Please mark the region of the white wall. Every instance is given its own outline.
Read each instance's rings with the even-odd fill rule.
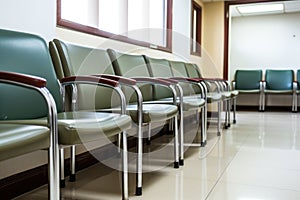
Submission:
[[[53,38],[55,34],[56,18],[56,0],[0,0],[0,28],[16,30],[20,30],[26,32],[37,34],[43,37],[47,40],[49,40]]]
[[[190,7],[191,1],[173,0],[173,38],[172,42],[174,54],[155,50],[107,39],[56,27],[56,0],[0,0],[0,28],[24,31],[40,35],[48,41],[54,38],[58,38],[80,44],[84,45],[108,48],[108,47],[123,51],[129,50],[129,52],[142,53],[154,57],[161,57],[169,59],[181,59],[187,61],[190,57],[190,43],[189,39],[190,35],[190,25],[191,9]],[[11,175],[47,163],[47,153],[39,151],[27,155],[0,162],[0,179]],[[85,150],[81,148],[79,152],[84,151]]]
[[[230,80],[232,80],[236,69],[250,68],[271,69],[287,68],[290,69],[300,69],[300,13],[289,13],[291,14],[270,15],[246,17],[237,17],[232,19],[231,31],[230,74]]]
[[[300,13],[290,13],[288,14],[265,15],[261,16],[235,17],[231,20],[230,52],[229,80],[233,80],[235,69],[293,69],[300,69]],[[267,105],[286,106],[291,105],[291,99],[281,95],[272,95],[267,98]],[[238,102],[239,105],[258,105],[258,100],[257,96],[251,95],[240,95]]]

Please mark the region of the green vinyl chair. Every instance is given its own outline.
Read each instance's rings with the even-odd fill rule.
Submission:
[[[200,73],[196,64],[190,63],[185,63],[185,67],[187,72],[187,77],[197,80],[198,80],[198,82],[202,84],[204,88],[206,88],[207,93],[205,99],[206,97],[207,104],[211,104],[216,103],[218,108],[217,109],[217,135],[220,136],[221,134],[221,103],[225,98],[221,93],[219,86],[216,82],[215,80],[205,79],[203,79]],[[201,94],[201,92],[198,87],[193,87],[194,90],[196,94]]]
[[[244,94],[259,94],[259,111],[263,110],[262,105],[263,107],[263,87],[262,74],[263,74],[262,70],[256,69],[250,70],[240,70],[240,69],[235,71],[234,81],[233,79],[232,84],[233,89],[239,91],[239,93]]]
[[[137,164],[136,173],[137,177],[136,190],[136,195],[142,195],[142,173],[143,169],[142,164],[143,156],[142,158],[143,150],[143,130],[148,126],[148,133],[152,128],[156,128],[150,124],[160,121],[163,121],[170,118],[177,113],[177,109],[174,106],[157,104],[143,104],[143,98],[141,91],[136,85],[136,81],[127,77],[116,75],[111,60],[107,51],[99,48],[93,48],[67,42],[56,39],[55,38],[50,44],[50,50],[53,60],[55,68],[59,78],[63,78],[64,76],[77,75],[93,75],[107,78],[119,81],[125,94],[127,101],[126,109],[128,114],[132,117],[133,125],[137,126],[127,132],[132,132],[137,133]],[[115,103],[99,101],[96,99],[102,99],[100,95],[112,96],[112,91],[105,88],[99,88],[96,97],[93,97],[96,101],[95,104],[89,105],[82,105],[78,104],[73,106],[73,109],[92,109],[96,111],[111,111],[115,109]],[[78,87],[77,98],[80,99],[90,99],[95,92],[91,91],[89,88],[83,87]],[[71,174],[72,172],[74,167],[71,167]],[[76,163],[71,162],[73,166]]]
[[[265,108],[265,95],[268,94],[288,94],[292,95],[292,112],[297,112],[297,103],[296,105],[297,99],[297,84],[294,80],[294,71],[292,70],[275,70],[267,69],[265,73],[265,80],[263,86],[263,104],[262,109],[264,112]]]
[[[203,115],[201,123],[199,125],[203,128],[201,132],[201,140],[200,144],[202,147],[206,143],[206,139],[205,120],[205,111],[204,109],[206,104],[204,96],[191,96],[192,91],[190,87],[194,85],[199,85],[194,82],[180,76],[174,76],[171,66],[180,64],[180,62],[171,61],[164,59],[153,58],[144,56],[146,61],[148,65],[148,68],[152,77],[161,78],[165,78],[168,80],[174,80],[178,82],[177,87],[178,92],[180,97],[177,102],[180,112],[180,140],[179,138],[180,144],[180,161],[183,166],[184,160],[184,113],[197,111],[197,114],[201,112]],[[161,101],[172,101],[172,95],[165,90],[167,89],[163,88],[155,87],[154,89],[155,99]],[[203,88],[200,89],[203,90]]]
[[[177,97],[176,89],[173,82],[169,82],[164,80],[151,77],[146,63],[143,55],[137,55],[129,54],[118,52],[112,49],[107,49],[115,71],[116,75],[132,78],[137,81],[139,87],[141,91],[143,98],[143,105],[158,105],[159,110],[164,111],[164,114],[159,117],[155,117],[155,114],[147,124],[149,128],[148,137],[151,133],[151,124],[155,122],[164,122],[166,123],[170,120],[174,119],[174,167],[177,168],[179,167],[179,158],[178,123],[178,111],[176,99]],[[153,92],[153,86],[158,86],[162,87],[167,88],[169,92],[173,95],[173,102],[170,104],[165,104],[160,102],[155,99]]]
[[[55,157],[53,170],[55,181],[55,192],[53,199],[59,199],[59,192],[57,180],[59,181],[59,163],[57,153],[59,147],[76,145],[103,140],[122,133],[122,198],[128,200],[128,183],[127,138],[126,130],[131,127],[131,118],[125,114],[125,98],[119,86],[118,82],[106,79],[89,76],[66,77],[59,82],[55,73],[47,45],[43,38],[32,34],[14,31],[4,30],[0,30],[0,71],[24,74],[41,77],[47,81],[46,87],[48,91],[47,96],[52,97],[52,103],[54,108],[52,108],[53,117],[51,125],[47,119],[48,117],[47,110],[50,110],[44,99],[40,97],[39,92],[34,92],[25,88],[17,88],[14,86],[1,86],[1,115],[0,125],[5,124],[34,125],[47,127],[51,127],[51,135],[57,137],[57,140],[50,139],[55,149]],[[78,84],[92,84],[96,86],[102,86],[114,88],[119,95],[122,106],[122,114],[110,113],[104,113],[88,111],[65,112],[64,107],[64,89],[62,86]]]
[[[296,82],[297,86],[297,96],[300,92],[300,71],[298,68],[297,72],[297,76],[296,74],[297,80]],[[295,98],[296,102],[295,103],[296,107],[296,111],[297,111],[298,105],[298,97]]]
[[[46,87],[46,80],[38,77],[30,76],[23,74],[8,72],[1,69],[0,72],[0,80],[1,102],[0,107],[1,113],[0,136],[0,161],[5,160],[39,150],[48,150],[48,158],[49,190],[48,195],[49,199],[54,200],[59,199],[60,194],[59,187],[59,177],[58,161],[59,163],[58,138],[56,132],[56,106],[51,95]],[[13,109],[12,110],[4,109],[5,105],[12,101],[15,102],[16,95],[22,94],[23,90],[35,93],[39,93],[41,99],[43,99],[47,102],[46,107],[47,107],[46,112],[48,126],[35,125],[35,123],[22,124],[14,123],[4,123],[6,118],[12,119],[19,116],[21,111]],[[30,112],[26,114],[29,119],[34,118]],[[9,95],[5,98],[3,98],[5,94]],[[22,103],[20,100],[18,103]],[[2,47],[0,47],[1,52]]]

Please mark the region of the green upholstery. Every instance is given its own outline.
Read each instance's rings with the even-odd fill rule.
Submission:
[[[151,74],[154,77],[162,77],[166,78],[175,77],[173,73],[172,66],[174,65],[178,65],[179,67],[183,67],[184,70],[184,63],[182,62],[170,61],[163,59],[161,59],[146,57]],[[181,88],[182,86],[184,98],[183,99],[183,110],[186,111],[198,109],[200,107],[205,105],[205,101],[203,98],[195,96],[194,97],[188,96],[186,96],[191,94],[191,91],[190,84],[184,83],[180,83]],[[172,101],[171,94],[167,92],[169,91],[164,90],[162,90],[166,88],[155,88],[156,99],[161,100],[165,99],[166,100]],[[182,74],[181,76],[178,77],[182,77]]]
[[[137,81],[140,78],[147,79],[147,81],[138,81],[140,83],[139,87],[142,94],[143,101],[142,110],[142,121],[148,125],[148,142],[150,142],[151,134],[151,128],[150,124],[153,122],[158,121],[161,123],[166,123],[169,119],[174,119],[175,123],[174,124],[174,167],[177,168],[179,167],[178,138],[178,127],[177,118],[178,110],[177,106],[169,104],[163,104],[156,102],[153,93],[153,85],[157,85],[155,84],[160,81],[156,80],[150,80],[150,73],[147,65],[143,55],[138,55],[128,54],[117,52],[111,49],[107,49],[113,65],[116,75],[122,76],[130,78],[136,78]],[[134,121],[137,121],[137,114],[131,113],[131,116],[133,116]],[[141,194],[140,190],[141,188],[141,183],[137,188],[137,194]],[[133,106],[133,111],[136,111],[136,107]],[[138,176],[137,181],[141,180]],[[130,105],[127,109],[131,109]],[[128,111],[132,112],[132,110]]]
[[[171,61],[169,62],[173,73],[173,76],[178,77],[189,77],[186,69],[185,64],[184,62],[176,61]],[[184,95],[190,95],[199,94],[201,93],[201,89],[196,85],[185,84],[181,84],[181,85],[183,89]]]
[[[16,32],[5,30],[0,30],[0,35],[1,39],[0,44],[0,71],[9,71],[23,73],[38,76],[47,79],[47,87],[51,93],[55,100],[58,113],[63,110],[62,98],[60,94],[60,87],[53,69],[50,56],[48,52],[48,48],[43,39],[37,36],[33,35]],[[38,93],[29,89],[20,88],[19,86],[5,85],[0,83],[1,93],[0,116],[0,120],[29,119],[43,117],[47,115],[47,107],[45,102]]]
[[[185,64],[184,62],[176,61],[171,61],[170,64],[173,74],[173,76],[178,77],[188,77],[188,73],[186,69]]]
[[[60,145],[74,145],[99,140],[116,135],[116,134],[121,132],[130,128],[131,121],[129,117],[122,117],[117,114],[104,113],[98,112],[89,112],[80,111],[76,112],[64,112],[58,113],[58,130],[59,134],[58,136]],[[39,126],[47,126],[46,118],[32,119],[22,120],[6,120],[5,123],[8,124],[31,124]]]
[[[260,90],[260,83],[262,80],[262,70],[236,70],[235,75],[234,82],[235,80],[235,89],[240,91],[251,92],[251,91],[256,92]]]
[[[271,69],[265,71],[265,77],[264,94],[269,93],[273,93],[278,94],[282,93],[283,94],[292,94],[292,111],[295,112],[297,111],[297,89],[296,82],[294,82],[294,71],[292,70],[269,70]],[[265,107],[265,105],[264,104],[263,107],[263,111]]]
[[[67,76],[74,75],[84,75],[105,74],[116,75],[111,61],[108,52],[105,50],[97,48],[91,48],[73,44],[54,39],[55,47],[50,41],[50,47],[52,58],[59,61],[55,66],[58,70],[63,69],[63,74]],[[93,99],[94,105],[92,103],[89,107],[84,100],[84,105],[79,104],[79,109],[90,109],[90,108],[98,110],[105,109],[109,110],[117,104],[110,101],[103,101],[103,96],[111,96],[111,89],[107,88],[98,88],[95,95],[95,89],[86,87],[85,85],[78,89],[79,95],[79,99],[86,99],[86,100]],[[147,123],[157,121],[159,121],[166,116],[170,118],[176,114],[177,110],[168,111],[170,110],[155,110],[155,106],[147,104],[143,106],[143,123]],[[137,105],[130,105],[126,108],[132,118],[133,122],[137,122]],[[138,57],[134,57],[136,64],[145,63],[142,56],[140,61]],[[129,89],[124,87],[125,94],[131,95],[133,93]],[[131,103],[136,102],[136,98],[131,98]],[[59,56],[55,51],[55,48],[57,48]],[[141,73],[148,74],[148,70]],[[100,102],[95,100],[100,99]],[[118,72],[122,74],[122,71]],[[170,109],[167,106],[166,109]],[[129,69],[130,65],[127,66]]]
[[[191,63],[185,63],[186,70],[188,74],[188,77],[193,78],[202,78],[202,77],[198,70],[197,71],[197,66],[195,64]]]
[[[274,90],[283,92],[286,91],[290,91],[293,89],[294,71],[292,70],[266,70],[265,74],[266,90]]]
[[[296,77],[297,75],[297,89],[300,90],[300,71],[298,68],[297,73]]]
[[[0,45],[0,70],[5,71],[9,71],[23,73],[37,76],[47,79],[47,87],[56,101],[57,112],[62,114],[58,123],[58,129],[66,131],[59,131],[59,138],[67,137],[64,134],[71,132],[77,134],[81,134],[73,130],[72,128],[75,116],[76,118],[76,123],[80,123],[81,117],[80,115],[63,113],[63,107],[62,96],[60,92],[60,86],[57,79],[49,52],[48,47],[43,39],[35,35],[4,30],[0,30],[0,36],[1,40]],[[38,94],[23,88],[11,87],[6,85],[0,84],[1,88],[1,119],[0,123],[39,124],[46,124],[47,108],[45,102]],[[123,123],[122,128],[128,129],[131,125],[131,120],[129,116],[116,114],[117,118],[112,124],[109,119],[100,117],[99,120],[96,115],[91,115],[90,118],[81,119],[86,123],[94,123],[96,119],[111,125],[109,129],[105,129],[104,134],[112,135],[120,133],[120,128],[116,129],[119,125],[119,121]],[[91,134],[93,135],[99,132],[99,130],[94,129],[92,125],[90,130],[88,126],[81,126],[87,129],[86,134]],[[78,144],[82,142],[75,137],[70,137],[68,144]],[[94,126],[98,126],[96,122]],[[41,119],[43,123],[39,122]],[[72,124],[72,126],[67,125]]]
[[[32,137],[31,142],[32,148],[38,147],[37,143],[44,146],[49,141],[39,142],[36,140],[42,140],[42,134],[43,128],[36,131],[32,125],[41,125],[47,127],[51,125],[53,134],[58,134],[58,143],[62,145],[74,145],[106,138],[123,132],[122,137],[124,151],[127,152],[127,135],[125,131],[131,127],[131,119],[128,115],[89,112],[64,112],[62,91],[50,56],[48,47],[45,41],[41,37],[26,33],[4,30],[0,30],[0,71],[6,71],[19,73],[33,75],[43,78],[47,81],[47,88],[54,99],[57,107],[52,109],[54,113],[57,111],[57,120],[56,115],[52,117],[54,122],[49,124],[47,119],[48,113],[48,107],[45,101],[38,92],[33,92],[26,88],[8,85],[0,83],[1,96],[0,113],[0,126],[6,131],[5,126],[10,126],[14,124],[18,124],[14,130],[16,134],[20,133],[20,139],[28,132],[32,134],[25,136],[28,138]],[[123,164],[123,178],[127,180],[127,155],[123,154],[122,160]],[[123,198],[127,198],[127,183],[122,183]],[[13,132],[0,132],[2,136],[11,134],[11,139],[13,136]],[[55,171],[58,171],[59,160],[55,160]],[[21,133],[18,130],[26,126],[28,130]],[[58,71],[59,76],[63,76],[63,70]],[[59,187],[59,183],[57,181],[54,186]],[[55,159],[59,158],[58,154],[54,155]],[[56,60],[53,60],[55,64],[60,63]],[[18,146],[10,145],[11,149]],[[53,197],[50,199],[58,199],[59,197]],[[33,134],[40,133],[39,137]],[[59,196],[59,192],[54,192]],[[44,132],[48,133],[47,128]],[[51,175],[50,180],[54,179]],[[56,149],[58,145],[54,144]],[[57,179],[58,172],[55,176]],[[33,132],[30,132],[31,128]]]
[[[201,74],[199,72],[197,65],[192,63],[185,63],[185,67],[187,72],[188,77],[191,78],[202,78]],[[223,98],[221,94],[216,92],[208,91],[207,94],[207,103],[211,103],[216,102],[223,100]],[[193,89],[197,95],[198,94],[201,93],[200,88],[194,86]]]
[[[108,49],[115,72],[117,75],[131,78],[132,77],[150,77],[150,73],[147,65],[143,56],[141,55],[124,54],[115,51],[111,49]],[[176,115],[178,111],[176,107],[172,105],[168,105],[160,104],[154,101],[154,95],[152,86],[148,84],[145,85],[141,85],[140,87],[142,94],[144,102],[151,102],[155,104],[160,107],[161,112],[157,112],[160,110],[153,109],[152,110],[153,106],[148,104],[143,104],[143,122],[150,122],[166,120],[172,118]],[[136,114],[133,114],[132,105],[127,109],[130,109],[131,114],[136,116]]]
[[[107,74],[114,74],[110,59],[106,51],[107,50],[86,47],[64,42],[57,39],[52,40],[54,43],[50,42],[49,46],[51,55],[57,75],[60,79],[65,77],[77,75],[84,75]],[[113,92],[112,88],[98,87],[87,85],[78,85],[78,94],[77,109],[82,110],[92,110],[106,108],[110,108],[114,106],[119,105],[118,98],[112,98]],[[108,97],[103,99],[103,96]]]
[[[28,153],[38,150],[45,149],[49,149],[49,143],[50,131],[48,127],[42,126],[29,125],[9,124],[0,124],[0,161]]]
[[[119,52],[117,52],[111,49],[106,50],[108,51],[116,75],[122,76],[130,78],[135,77],[150,77],[150,73],[149,72],[143,56],[141,55],[137,55],[123,54]],[[153,100],[153,87],[147,84],[146,85],[140,84],[139,87],[142,93],[143,99],[145,101],[149,101]],[[132,99],[132,101],[136,102],[136,99]]]
[[[150,73],[152,77],[163,77],[168,78],[173,76],[168,60],[164,59],[158,59],[147,57],[145,55],[145,59],[148,65]],[[167,88],[156,86],[154,88],[154,95],[156,100],[159,100],[165,98],[172,98],[172,92]]]

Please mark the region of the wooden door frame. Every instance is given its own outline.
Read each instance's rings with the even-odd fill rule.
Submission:
[[[229,57],[228,59],[229,53],[229,27],[229,15],[230,9],[229,9],[231,5],[252,4],[250,3],[261,3],[272,2],[281,1],[279,0],[274,0],[270,1],[264,0],[239,0],[235,1],[224,1],[224,41],[224,51],[223,70],[223,77],[224,79],[228,79],[228,65]]]

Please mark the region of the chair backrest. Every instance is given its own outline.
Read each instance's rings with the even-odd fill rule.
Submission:
[[[69,43],[56,39],[54,39],[53,42],[50,42],[50,50],[53,61],[57,75],[60,78],[76,75],[85,75],[108,74],[115,74],[108,54],[106,50],[102,49],[86,47]],[[113,99],[119,99],[117,98],[111,98],[113,94],[113,90],[110,88],[101,87],[97,87],[90,85],[86,85],[82,84],[77,86],[78,87],[78,91],[77,95],[78,103],[76,106],[78,110],[94,109],[109,108],[119,103],[111,101]],[[103,96],[108,97],[103,99]]]
[[[199,71],[198,70],[198,66],[196,64],[192,63],[185,63],[185,67],[187,72],[187,77],[192,78],[202,78],[202,77]],[[199,87],[193,86],[193,89],[196,94],[198,94],[202,93],[202,92]]]
[[[266,89],[273,90],[292,90],[293,86],[294,75],[294,71],[292,70],[266,70],[265,74],[266,88]]]
[[[235,89],[240,90],[256,90],[260,89],[260,81],[262,81],[262,70],[236,70],[234,79],[236,83]]]
[[[297,79],[298,91],[300,88],[300,69],[298,69],[297,72]]]
[[[3,71],[17,72],[41,77],[47,79],[47,87],[50,92],[56,101],[57,111],[60,112],[63,110],[63,103],[59,84],[54,69],[46,42],[40,37],[32,34],[7,30],[0,30],[0,70]],[[28,119],[44,117],[48,115],[46,103],[39,93],[30,90],[10,85],[0,84],[0,97],[1,101],[0,108],[0,120]]]
[[[114,71],[117,75],[126,77],[130,78],[135,77],[151,77],[147,65],[143,56],[144,55],[137,55],[121,53],[111,49],[107,49],[107,51],[110,57],[111,61],[113,65]],[[148,85],[141,84],[137,84],[139,87],[143,96],[143,100],[145,101],[149,101],[153,100],[154,95],[153,94],[153,87],[147,84]],[[130,101],[132,102],[136,102],[136,98],[132,96]]]
[[[186,70],[188,75],[188,77],[193,78],[202,78],[202,77],[199,70],[197,65],[193,63],[185,63]]]
[[[185,65],[185,63],[180,61],[169,61],[170,66],[174,77],[188,77],[188,74]],[[182,83],[179,85],[181,85],[183,92],[183,94],[184,96],[193,95],[194,93],[199,91],[199,87],[195,86],[197,85],[191,85],[186,83]]]
[[[148,66],[150,73],[151,76],[154,77],[161,77],[166,78],[173,77],[173,74],[169,64],[168,60],[164,59],[153,58],[145,56],[144,56]],[[167,88],[158,86],[155,86],[153,90],[154,90],[154,94],[156,100],[157,99],[169,98],[173,96],[172,92]]]
[[[185,64],[184,62],[176,61],[169,61],[173,74],[176,77],[188,77],[188,73],[186,69]]]

